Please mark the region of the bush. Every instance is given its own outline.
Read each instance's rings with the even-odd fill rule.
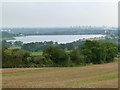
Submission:
[[[43,56],[47,58],[45,59],[52,60],[53,61],[55,66],[67,66],[68,61],[69,57],[67,53],[63,50],[56,47],[50,47],[46,49],[43,51]]]

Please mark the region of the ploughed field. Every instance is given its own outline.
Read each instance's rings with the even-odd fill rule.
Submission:
[[[118,63],[116,62],[112,63],[104,64],[97,65],[93,65],[80,67],[57,67],[33,68],[11,68],[3,69],[2,76],[2,87],[5,88],[117,88],[118,86]]]

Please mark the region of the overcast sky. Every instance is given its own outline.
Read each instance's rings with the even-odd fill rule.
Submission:
[[[83,26],[81,25],[87,26],[85,25],[100,26],[104,25],[111,26],[117,26],[118,22],[118,10],[117,3],[111,2],[6,2],[2,3],[2,26],[5,27],[68,27],[78,25]]]

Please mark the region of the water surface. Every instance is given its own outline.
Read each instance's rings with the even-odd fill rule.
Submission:
[[[106,35],[33,35],[31,36],[27,36],[15,37],[14,36],[15,40],[6,40],[9,41],[13,42],[18,41],[22,41],[23,43],[38,42],[51,41],[61,43],[68,43],[79,40],[80,39],[85,39],[94,38],[103,37]]]

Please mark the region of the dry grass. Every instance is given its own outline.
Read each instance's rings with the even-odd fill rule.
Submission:
[[[16,68],[12,69],[14,68],[3,69],[3,85],[2,83],[3,88],[89,88],[117,88],[118,86],[118,63],[116,62],[114,63],[104,64],[100,65],[96,65],[80,67],[75,67],[57,68],[18,68],[18,69]]]

